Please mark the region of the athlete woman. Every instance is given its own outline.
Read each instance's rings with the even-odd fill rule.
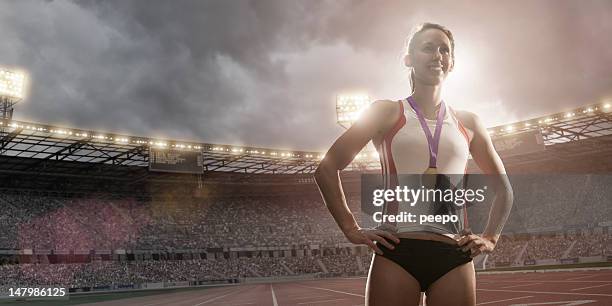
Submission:
[[[441,97],[443,82],[454,67],[454,40],[451,32],[439,24],[425,23],[415,28],[408,41],[404,61],[410,72],[412,93],[409,98],[399,101],[376,101],[361,118],[336,140],[315,172],[315,178],[327,207],[348,240],[355,244],[366,244],[376,253],[373,257],[366,286],[366,305],[419,305],[420,292],[426,292],[428,306],[445,305],[476,305],[475,273],[472,258],[480,254],[493,251],[509,214],[513,199],[512,191],[501,160],[494,148],[488,133],[478,116],[468,111],[455,111],[445,105]],[[404,226],[384,224],[376,228],[360,228],[348,207],[339,176],[339,171],[345,168],[369,141],[373,142],[379,153],[386,181],[397,180],[397,173],[414,173],[464,174],[469,153],[484,174],[490,175],[496,196],[491,207],[487,224],[483,233],[478,235],[463,227],[458,234],[451,229],[435,226]]]

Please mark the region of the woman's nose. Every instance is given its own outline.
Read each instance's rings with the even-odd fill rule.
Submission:
[[[433,56],[435,60],[441,59],[442,57],[442,55],[440,51],[438,50],[437,50],[433,52]]]

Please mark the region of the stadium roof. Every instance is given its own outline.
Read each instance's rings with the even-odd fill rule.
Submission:
[[[204,172],[229,172],[259,174],[304,174],[313,173],[324,153],[320,152],[292,151],[271,148],[249,147],[173,140],[157,139],[147,137],[124,135],[12,120],[0,121],[0,157],[6,157],[6,162],[0,163],[0,171],[39,172],[46,161],[63,161],[62,168],[53,170],[68,173],[77,173],[83,169],[112,167],[116,172],[110,176],[135,168],[148,168],[150,149],[202,152]],[[581,154],[592,152],[612,153],[612,107],[608,104],[593,104],[573,110],[490,128],[489,132],[493,139],[518,136],[522,133],[532,131],[541,133],[544,144],[547,149],[555,146],[561,150],[555,154],[577,154],[576,149]],[[365,152],[358,155],[347,170],[370,170],[380,168],[375,152]],[[559,144],[581,141],[580,147],[564,146]],[[519,155],[504,161],[524,162]],[[545,158],[551,157],[547,152],[541,152],[538,156]]]

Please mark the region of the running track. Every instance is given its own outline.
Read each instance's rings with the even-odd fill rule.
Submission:
[[[332,305],[336,306],[364,304],[364,294],[365,278],[338,278],[332,279],[264,284],[249,284],[172,293],[95,303],[81,304],[91,306],[108,306],[113,305],[136,306],[153,306],[172,305],[179,306],[242,305],[246,306],[257,305]],[[588,270],[556,272],[484,274],[479,274],[477,278],[477,305],[586,305],[590,306],[601,305],[612,305],[612,269],[593,271]]]

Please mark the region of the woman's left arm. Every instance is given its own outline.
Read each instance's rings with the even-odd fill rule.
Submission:
[[[464,251],[471,250],[472,258],[482,253],[489,253],[493,251],[508,217],[513,203],[513,192],[502,161],[495,149],[487,130],[478,116],[472,113],[463,111],[460,116],[463,122],[473,133],[473,137],[470,143],[470,152],[474,161],[482,171],[489,178],[495,193],[495,198],[489,213],[488,221],[485,229],[482,235],[476,235],[472,233],[467,233],[459,241],[459,245],[463,247]]]

